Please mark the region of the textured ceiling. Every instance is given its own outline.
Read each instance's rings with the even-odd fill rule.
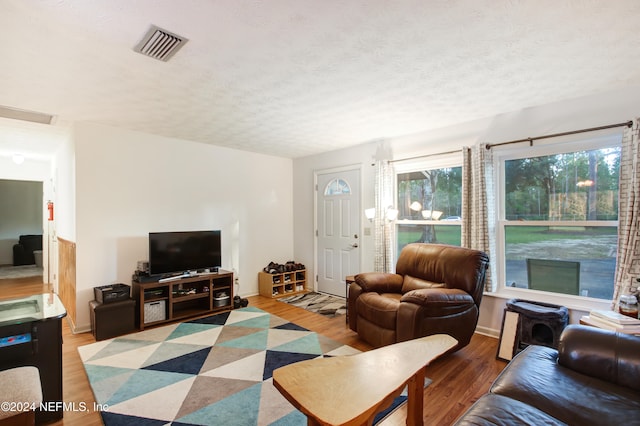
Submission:
[[[55,114],[57,127],[83,120],[182,139],[295,158],[375,140],[414,133],[538,105],[640,84],[640,0],[532,0],[528,1],[486,0],[437,1],[373,0],[0,0],[0,105]],[[132,51],[151,23],[190,39],[168,63],[153,60]]]

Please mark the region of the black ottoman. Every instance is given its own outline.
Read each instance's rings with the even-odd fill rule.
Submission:
[[[135,300],[127,299],[126,300],[104,304],[94,300],[89,302],[92,333],[97,341],[103,340],[134,332],[135,330],[135,310],[136,304]]]

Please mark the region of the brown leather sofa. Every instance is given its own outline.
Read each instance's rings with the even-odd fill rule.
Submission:
[[[640,337],[574,324],[566,327],[560,337],[558,350],[546,347],[533,345],[516,355],[494,382],[489,393],[481,397],[457,422],[458,426],[483,425],[640,425]]]
[[[441,333],[449,334],[460,342],[450,352],[460,349],[468,344],[476,328],[489,258],[484,252],[453,246],[437,244],[411,243],[404,247],[397,260],[396,273],[384,273],[372,272],[357,274],[349,287],[348,301],[349,327],[358,333],[359,337],[375,347],[379,347],[420,337]]]

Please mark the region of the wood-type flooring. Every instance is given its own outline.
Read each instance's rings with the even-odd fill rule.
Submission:
[[[437,360],[427,367],[426,374],[433,382],[426,390],[424,396],[424,425],[450,425],[461,415],[482,395],[487,392],[492,382],[505,366],[506,362],[496,359],[498,341],[494,338],[476,334],[469,345],[461,350],[444,358]],[[54,426],[67,425],[89,426],[102,424],[101,418],[98,412],[91,410],[95,401],[76,347],[96,342],[91,333],[83,333],[73,334],[66,320],[63,320],[63,394],[65,403],[78,405],[82,402],[88,407],[87,411],[65,411],[63,420],[49,424]],[[361,350],[368,350],[372,348],[346,326],[344,316],[328,318],[276,300],[260,296],[248,297],[250,306],[254,306],[279,316],[313,331]],[[0,299],[24,296],[51,291],[49,284],[43,284],[40,277],[0,280]],[[405,425],[405,412],[400,408],[382,424],[386,426]]]

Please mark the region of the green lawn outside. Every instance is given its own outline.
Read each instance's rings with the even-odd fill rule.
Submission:
[[[440,226],[436,225],[435,228],[436,236],[437,240],[432,242],[435,243],[447,244],[460,246],[461,242],[461,227],[458,225],[442,225]],[[399,225],[397,232],[398,249],[400,249],[407,244],[420,241],[422,236],[422,231],[416,227],[412,226]]]
[[[608,236],[617,236],[617,228],[613,227],[572,227],[568,226],[560,227],[536,226],[506,226],[506,244],[532,243],[546,241],[573,239],[584,239],[589,237]],[[435,225],[436,239],[435,243],[457,245],[461,245],[461,227],[457,225]],[[420,241],[422,236],[421,225],[414,226],[406,225],[399,225],[397,232],[398,247],[402,247],[409,243]]]
[[[537,226],[512,226],[506,226],[505,263],[507,283],[519,283],[518,287],[526,288],[528,284],[526,258],[579,261],[581,265],[580,286],[581,294],[592,298],[610,300],[612,296],[615,273],[615,253],[617,241],[617,227],[591,227],[565,226],[559,227]],[[398,254],[406,244],[422,240],[422,230],[425,225],[399,224],[397,228]],[[460,245],[461,229],[460,225],[435,225],[436,243]]]
[[[595,237],[600,236],[613,236],[617,235],[617,228],[613,227],[571,227],[567,226],[563,227],[533,226],[505,226],[505,240],[506,244],[532,243],[536,242],[545,241],[575,239],[583,239],[591,236]]]

